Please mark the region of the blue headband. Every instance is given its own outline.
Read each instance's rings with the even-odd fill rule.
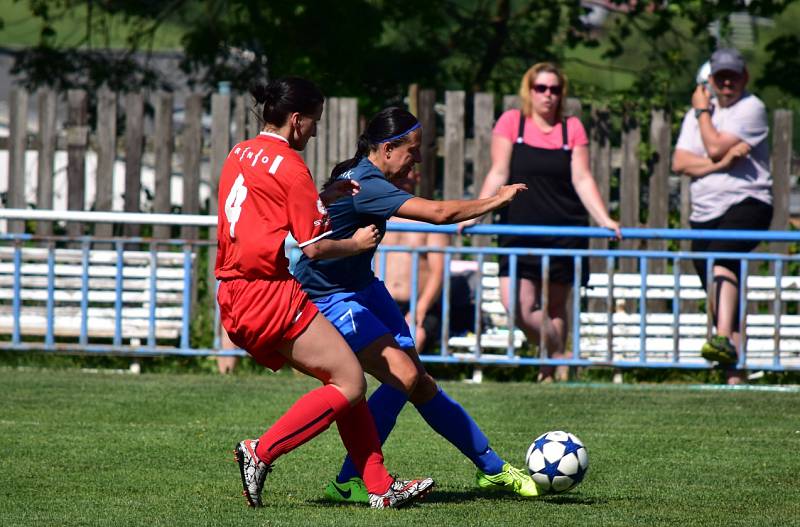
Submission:
[[[400,138],[404,136],[421,127],[421,123],[417,122],[411,127],[403,133],[393,136],[383,140],[379,141],[378,145],[379,144],[390,142]]]

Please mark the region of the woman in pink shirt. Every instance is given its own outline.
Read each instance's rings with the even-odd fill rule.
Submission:
[[[567,90],[567,79],[554,64],[538,62],[523,75],[520,92],[522,110],[513,109],[502,114],[494,128],[491,149],[492,165],[478,197],[492,196],[499,187],[508,183],[526,183],[530,190],[511,203],[501,216],[502,223],[528,225],[587,226],[589,214],[599,226],[611,229],[617,238],[622,237],[618,223],[611,219],[589,168],[588,140],[582,124],[578,118],[563,116]],[[550,257],[548,313],[550,323],[545,326],[542,308],[543,279],[540,256],[519,256],[517,270],[518,290],[516,323],[526,334],[529,341],[538,343],[543,331],[549,356],[555,359],[564,358],[567,330],[567,298],[574,279],[574,263],[571,257]],[[588,248],[588,238],[501,236],[499,242],[501,247],[527,247],[573,249]],[[504,305],[509,308],[509,258],[504,256],[500,260],[501,294]],[[538,374],[541,381],[568,379],[568,367],[543,366]],[[588,260],[583,259],[581,285],[588,282]]]

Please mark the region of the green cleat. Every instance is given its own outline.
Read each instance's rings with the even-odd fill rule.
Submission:
[[[736,350],[728,337],[718,335],[713,337],[704,344],[701,349],[701,356],[705,359],[711,362],[716,362],[722,365],[736,364],[738,358]]]
[[[534,497],[541,494],[536,484],[529,475],[505,462],[502,472],[494,475],[487,475],[480,471],[477,474],[477,484],[479,488],[490,490],[501,490],[506,489],[524,497]]]
[[[325,489],[325,497],[330,501],[337,502],[360,503],[370,503],[369,496],[362,478],[354,477],[344,483],[340,483],[334,480],[327,485]]]

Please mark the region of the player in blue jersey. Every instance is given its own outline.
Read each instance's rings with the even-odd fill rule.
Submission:
[[[375,277],[371,266],[374,249],[354,256],[328,260],[312,260],[302,256],[293,273],[319,309],[337,328],[357,355],[363,369],[383,383],[368,400],[382,443],[390,433],[403,406],[410,400],[431,427],[455,446],[478,467],[477,483],[482,488],[508,489],[523,496],[536,496],[539,490],[527,474],[505,462],[489,445],[488,439],[465,409],[446,394],[426,371],[420,360],[406,320],[381,280]],[[502,186],[494,196],[485,199],[435,201],[417,197],[395,186],[392,181],[407,179],[415,163],[420,161],[420,124],[413,115],[401,108],[391,107],[378,112],[359,139],[355,157],[335,166],[329,183],[345,178],[357,181],[360,187],[359,194],[338,201],[329,207],[334,239],[349,237],[360,226],[374,224],[383,236],[387,219],[393,216],[436,224],[450,224],[481,216],[506,205],[527,186],[520,184]],[[365,501],[366,493],[351,460],[346,459],[339,476],[326,488],[326,496],[337,501]]]

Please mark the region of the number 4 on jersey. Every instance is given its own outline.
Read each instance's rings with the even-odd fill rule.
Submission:
[[[230,225],[230,237],[235,239],[235,226],[240,217],[242,204],[246,197],[248,189],[244,185],[244,179],[243,174],[239,174],[234,183],[225,201],[225,212],[227,220]]]

